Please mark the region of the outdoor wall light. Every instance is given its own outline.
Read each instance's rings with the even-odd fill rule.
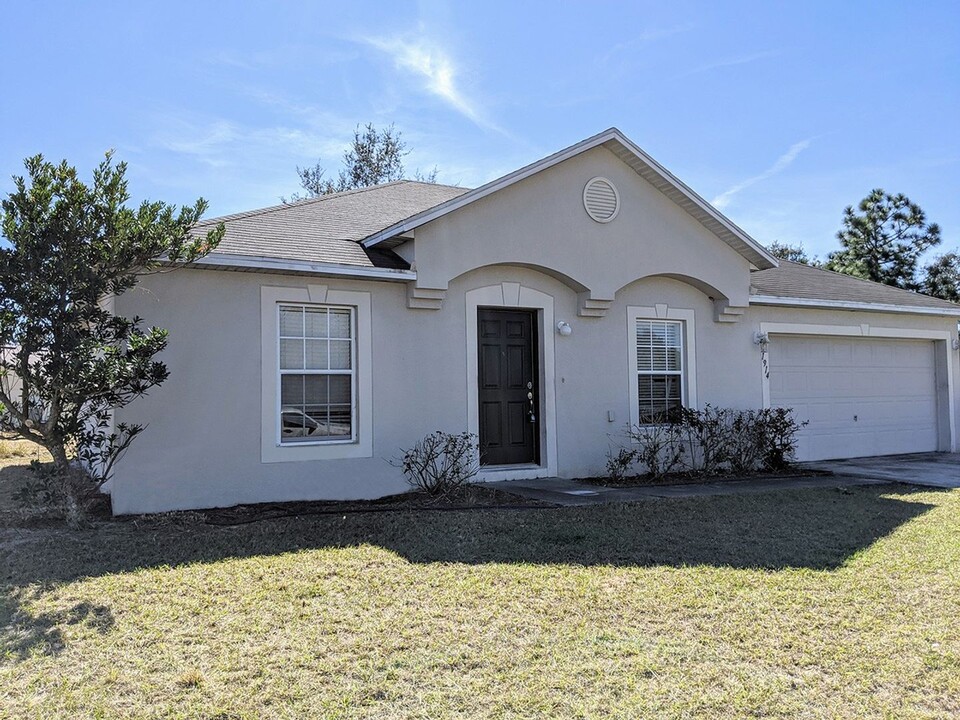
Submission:
[[[953,339],[952,344],[952,349],[955,350],[960,350],[960,339]]]
[[[572,334],[572,328],[568,322],[560,320],[557,324],[557,332],[562,336],[566,337]]]
[[[769,344],[769,337],[767,333],[757,332],[754,337],[754,343],[762,346]]]

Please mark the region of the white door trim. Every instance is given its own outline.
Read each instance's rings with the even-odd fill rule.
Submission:
[[[469,432],[479,436],[479,407],[478,308],[483,307],[508,307],[538,310],[538,336],[540,405],[541,421],[539,425],[541,454],[539,465],[521,466],[483,467],[476,478],[480,481],[493,481],[557,476],[558,462],[556,408],[555,361],[554,297],[515,282],[504,282],[499,284],[474,289],[466,292],[466,361],[467,427]]]
[[[955,386],[952,347],[953,334],[949,331],[929,330],[909,328],[896,328],[876,327],[866,324],[845,326],[837,325],[761,322],[759,328],[760,335],[805,335],[927,340],[934,342],[936,358],[939,450],[943,452],[957,452]],[[770,407],[769,363],[765,361],[761,365],[762,396],[764,409]]]

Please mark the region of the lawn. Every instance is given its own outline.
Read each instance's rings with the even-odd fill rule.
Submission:
[[[610,507],[356,514],[279,519],[233,527],[214,527],[193,516],[105,523],[86,530],[0,528],[0,718],[196,718],[679,717],[956,717],[960,710],[960,492],[917,492],[900,485],[835,490],[805,490],[746,496],[653,501]]]

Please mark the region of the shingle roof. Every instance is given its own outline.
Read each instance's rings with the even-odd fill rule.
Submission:
[[[220,222],[224,223],[226,232],[216,254],[293,260],[371,268],[406,268],[406,263],[391,251],[378,248],[364,249],[360,241],[372,234],[466,193],[466,188],[404,180],[236,214],[204,221],[197,226],[196,231],[203,231]],[[960,305],[912,292],[780,259],[780,267],[752,272],[750,295],[815,301],[850,302],[924,309],[943,309],[960,311]]]
[[[358,241],[375,232],[466,192],[465,188],[405,180],[393,182],[255,210],[203,221],[196,227],[196,231],[204,231],[223,221],[227,232],[217,249],[217,254],[266,257],[367,267],[379,266],[379,262],[374,262]]]
[[[949,309],[960,311],[960,305],[925,295],[802,264],[780,259],[780,267],[752,272],[751,277],[751,295],[818,300],[863,303],[916,308]]]

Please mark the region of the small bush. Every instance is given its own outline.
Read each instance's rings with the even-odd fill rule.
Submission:
[[[725,461],[730,439],[731,416],[737,411],[725,408],[719,408],[708,404],[701,410],[683,408],[680,413],[679,424],[688,449],[688,469],[692,472],[709,475],[718,473]]]
[[[612,448],[608,450],[606,465],[607,473],[607,477],[614,485],[621,484],[629,477],[633,475],[631,469],[636,462],[639,454],[637,448],[630,448],[618,447],[615,453]]]
[[[763,444],[760,456],[764,469],[775,471],[787,468],[794,459],[797,442],[796,436],[800,429],[808,424],[808,421],[797,422],[792,409],[786,408],[769,408],[760,411],[764,431],[762,439]]]
[[[797,421],[791,408],[771,408],[759,410],[741,410],[714,407],[708,404],[701,410],[685,408],[679,411],[672,423],[629,427],[626,434],[630,440],[629,446],[608,450],[606,467],[609,480],[617,485],[632,475],[633,464],[643,464],[648,479],[657,480],[681,467],[694,474],[715,475],[722,473],[747,474],[760,470],[779,471],[787,468],[795,456],[797,432],[808,423]]]
[[[450,434],[438,430],[428,435],[419,441],[411,448],[403,451],[400,466],[409,483],[414,487],[424,491],[433,496],[443,496],[460,487],[476,475],[479,469],[479,454],[476,436],[470,433]]]
[[[636,459],[643,464],[647,472],[647,478],[651,480],[657,480],[672,472],[682,464],[685,453],[685,448],[682,442],[681,428],[679,424],[660,424],[648,426],[632,426],[627,434],[636,445]]]

